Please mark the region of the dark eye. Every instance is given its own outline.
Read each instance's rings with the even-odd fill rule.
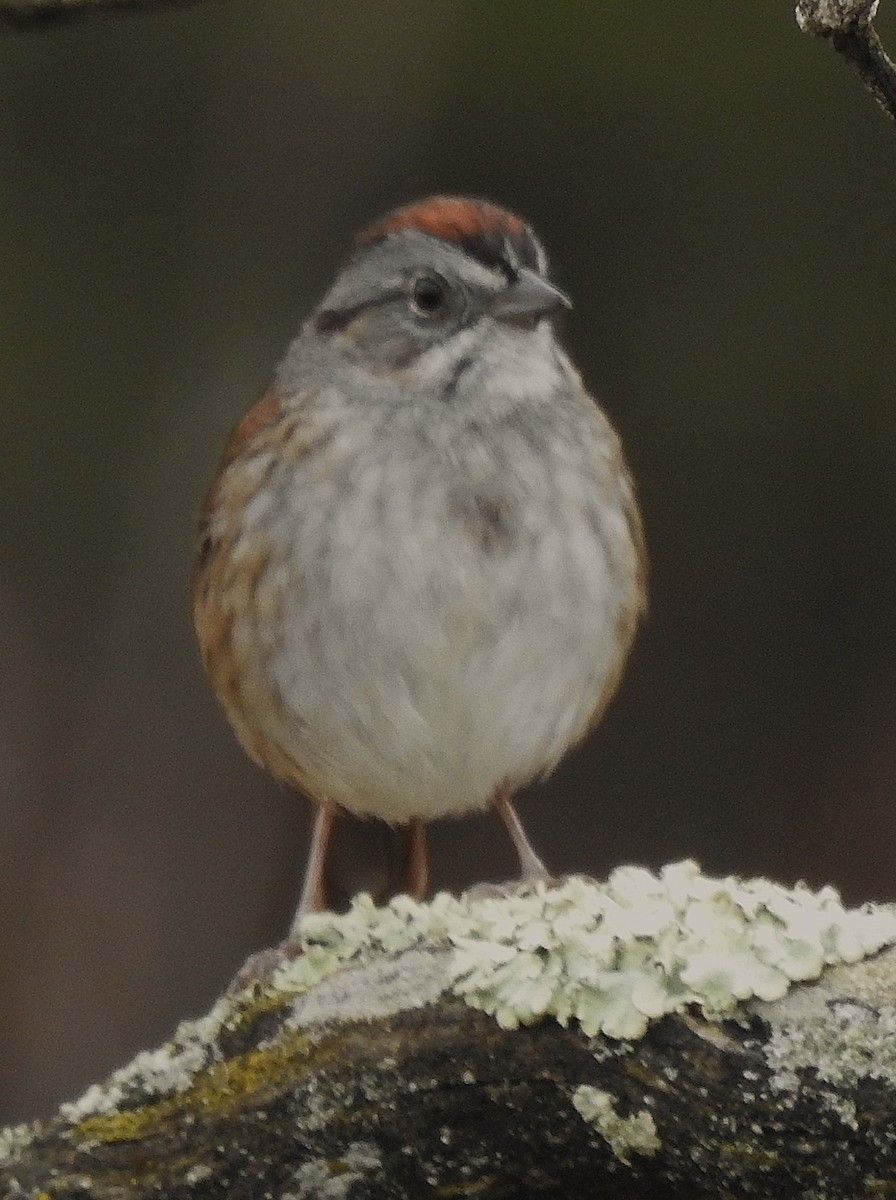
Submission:
[[[420,275],[412,282],[410,292],[410,305],[419,316],[430,317],[436,315],[445,308],[448,298],[448,284],[442,279],[433,275]]]

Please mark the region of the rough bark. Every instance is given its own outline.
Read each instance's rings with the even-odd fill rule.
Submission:
[[[896,121],[896,68],[887,55],[873,26],[879,0],[798,0],[795,11],[797,21],[803,31],[829,40],[837,52],[858,71],[865,85],[887,115]]]

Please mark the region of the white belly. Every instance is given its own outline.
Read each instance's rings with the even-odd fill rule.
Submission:
[[[595,442],[570,463],[568,453],[551,465],[539,454],[510,477],[484,460],[439,465],[406,456],[397,463],[373,462],[349,475],[321,472],[281,495],[282,517],[294,532],[290,555],[280,565],[284,597],[264,669],[287,714],[274,734],[284,753],[299,766],[306,789],[356,812],[402,823],[415,816],[430,819],[484,807],[499,788],[513,789],[551,769],[583,731],[626,650],[618,633],[634,603],[636,566],[621,491],[601,475],[611,459],[596,424]]]

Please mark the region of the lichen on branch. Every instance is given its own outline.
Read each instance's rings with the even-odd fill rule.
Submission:
[[[810,1175],[817,1196],[888,1195],[863,1189],[868,1181],[896,1178],[887,1132],[896,1080],[896,1056],[878,1052],[893,1041],[896,1012],[889,1004],[896,966],[896,914],[884,908],[845,909],[833,889],[783,888],[764,880],[711,879],[689,861],[655,872],[620,867],[604,885],[578,877],[483,898],[439,896],[427,905],[399,896],[382,909],[362,895],[345,915],[319,914],[305,919],[302,955],[279,963],[268,980],[221,999],[200,1021],[183,1023],[166,1046],[144,1053],[46,1122],[9,1131],[0,1139],[0,1195],[21,1200],[228,1199],[240,1195],[371,1198],[425,1194],[583,1198],[612,1185],[614,1196],[643,1195],[661,1184],[669,1197],[806,1195]],[[822,1171],[830,1190],[815,1186]]]

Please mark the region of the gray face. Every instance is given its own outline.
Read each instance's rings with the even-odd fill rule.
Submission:
[[[439,345],[449,351],[469,338],[457,336],[485,321],[497,320],[533,330],[540,320],[568,301],[545,277],[543,257],[537,271],[516,265],[510,257],[499,265],[488,266],[460,248],[412,229],[395,234],[359,253],[341,273],[311,320],[321,336],[338,340],[344,350],[374,373],[408,369],[421,355]]]

